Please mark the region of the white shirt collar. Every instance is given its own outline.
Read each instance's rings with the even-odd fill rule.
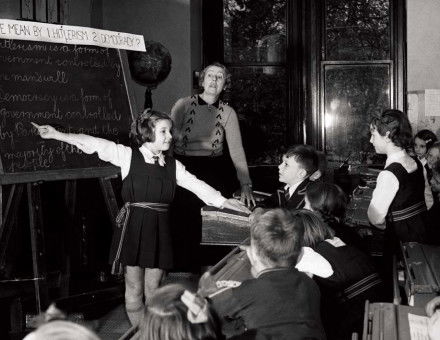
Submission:
[[[337,248],[337,247],[341,247],[346,245],[342,240],[337,237],[333,237],[332,239],[326,239],[325,241]]]
[[[290,198],[298,187],[304,180],[301,181],[291,186],[288,184],[285,185],[284,189],[287,190],[288,188],[289,192],[289,196]]]
[[[152,164],[154,163],[154,156],[158,156],[158,159],[159,165],[163,166],[166,164],[164,155],[161,151],[159,154],[155,154],[144,145],[142,145],[139,150],[141,150],[140,151],[144,157],[145,162]]]
[[[405,157],[406,153],[403,149],[397,150],[399,151],[394,152],[387,156],[387,161],[386,159],[385,167],[386,167],[390,164],[395,162],[402,163],[402,161]]]

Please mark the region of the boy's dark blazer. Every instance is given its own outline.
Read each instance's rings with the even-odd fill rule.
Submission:
[[[311,182],[307,177],[296,189],[293,193],[288,200],[286,200],[284,187],[279,189],[266,200],[263,203],[263,207],[268,208],[274,208],[278,207],[290,209],[302,209],[305,204],[305,195],[307,187]]]

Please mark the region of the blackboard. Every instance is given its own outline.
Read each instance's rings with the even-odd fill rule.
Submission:
[[[98,47],[0,39],[0,184],[32,182],[42,180],[55,180],[106,176],[118,173],[117,168],[99,160],[96,154],[87,156],[75,147],[58,141],[41,139],[30,123],[32,121],[38,124],[50,124],[65,132],[84,133],[127,144],[129,127],[132,120],[132,112],[124,74],[124,63],[119,50]]]

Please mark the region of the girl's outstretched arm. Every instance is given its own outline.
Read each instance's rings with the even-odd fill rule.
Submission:
[[[131,160],[132,151],[131,148],[121,144],[117,144],[111,141],[105,139],[83,134],[65,133],[60,131],[49,125],[39,125],[33,122],[30,123],[37,129],[40,136],[45,139],[54,139],[66,143],[74,145],[83,152],[87,154],[92,154],[96,152],[101,160],[112,163],[112,164],[121,168],[121,174],[123,180],[126,177],[129,171]]]
[[[182,163],[176,160],[176,175],[177,185],[178,185],[192,192],[200,198],[205,204],[219,208],[226,208],[237,211],[246,213],[250,213],[250,211],[245,205],[245,204],[233,198],[227,199],[221,195],[221,193],[206,183],[187,171]]]
[[[39,125],[33,122],[30,123],[37,129],[37,130],[40,136],[45,139],[54,139],[62,141],[65,141],[63,137],[64,133],[57,131],[56,129],[49,125]]]
[[[97,151],[95,147],[93,147],[92,139],[94,139],[94,137],[82,134],[78,134],[64,133],[55,129],[55,128],[50,125],[39,125],[33,122],[30,123],[37,129],[40,136],[44,139],[53,139],[77,146],[82,151],[88,154],[91,154]]]

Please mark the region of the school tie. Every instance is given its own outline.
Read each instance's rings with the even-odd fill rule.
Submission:
[[[287,188],[284,188],[284,196],[286,201],[288,201],[290,198],[290,194],[288,186]]]
[[[158,159],[159,161],[159,156],[156,155],[152,157],[154,162],[154,164],[159,164]]]

